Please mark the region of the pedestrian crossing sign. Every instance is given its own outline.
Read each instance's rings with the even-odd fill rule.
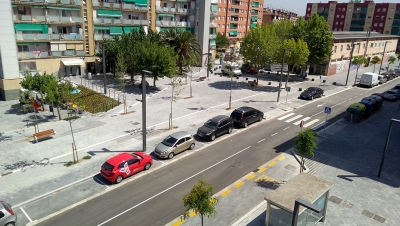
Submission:
[[[325,107],[324,109],[324,113],[329,114],[331,113],[331,107]]]

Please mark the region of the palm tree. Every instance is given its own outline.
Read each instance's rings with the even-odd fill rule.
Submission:
[[[184,66],[189,62],[194,59],[200,61],[202,55],[201,51],[200,46],[195,36],[190,31],[186,31],[170,29],[162,32],[161,35],[161,42],[173,48],[177,57],[177,65],[179,69],[179,75],[183,75],[184,71]]]
[[[375,65],[381,62],[381,58],[378,56],[374,56],[371,61],[371,62],[374,66],[374,68],[373,72],[375,72]]]

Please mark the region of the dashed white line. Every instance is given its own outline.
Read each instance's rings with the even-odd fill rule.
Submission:
[[[303,125],[303,127],[308,127],[315,123],[319,121],[319,119],[315,119]]]
[[[258,143],[260,143],[266,139],[261,139],[263,140],[258,141]]]
[[[354,98],[351,98],[347,100],[352,100]]]
[[[343,103],[347,102],[348,101],[343,101],[333,106],[332,107],[332,108],[337,106]]]
[[[275,133],[270,136],[274,136],[278,134],[279,133]]]
[[[285,130],[291,127],[289,126],[283,129],[284,130]]]
[[[21,206],[20,208],[21,210],[30,222],[34,222],[32,220]]]

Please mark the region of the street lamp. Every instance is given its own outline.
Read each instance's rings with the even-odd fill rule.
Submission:
[[[390,41],[386,41],[384,47],[384,49],[382,57],[380,66],[378,74],[380,74],[382,67],[383,60],[386,48],[387,44],[388,43],[392,43]]]
[[[354,44],[354,41],[352,41],[351,47],[350,60],[347,74],[345,86],[347,86],[349,74],[352,61],[354,49],[355,45],[360,45],[360,43]]]
[[[146,84],[146,78],[145,80],[146,74],[152,75],[152,71],[142,70],[142,136],[143,152],[146,152],[146,136],[147,132],[146,125]]]
[[[102,45],[102,58],[103,68],[104,84],[104,94],[106,94],[106,70],[105,55],[105,48],[106,42],[105,44],[103,40]]]
[[[207,53],[203,53],[203,55],[207,55],[206,65],[207,71],[207,78],[209,78],[209,70],[210,72],[209,65],[210,57],[212,54],[210,52],[210,39],[208,39],[208,51]]]
[[[285,48],[283,52],[282,59],[281,72],[280,76],[280,80],[278,89],[278,93],[277,102],[279,102],[280,95],[282,82],[283,72],[284,63],[286,52],[288,49]]]

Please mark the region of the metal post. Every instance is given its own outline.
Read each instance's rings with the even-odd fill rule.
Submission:
[[[144,70],[142,72],[142,141],[143,147],[142,145],[143,151],[144,152],[146,152],[146,137],[147,133],[146,126],[146,78],[145,80],[146,74],[152,74],[152,72]]]
[[[286,51],[286,50],[285,48],[283,54],[282,59],[281,72],[279,85],[278,89],[278,93],[277,102],[279,102],[280,94],[281,90],[282,78],[283,72],[284,62]]]
[[[386,41],[384,47],[384,49],[382,57],[380,66],[378,74],[380,74],[382,68],[383,60],[386,48],[386,46],[388,42],[389,41]]]
[[[102,56],[103,60],[102,58],[103,68],[104,84],[104,94],[106,94],[106,70],[105,55],[105,45],[103,41],[102,46]]]
[[[328,114],[326,114],[326,118],[324,128],[324,134],[325,132],[327,122]]]
[[[353,40],[351,46],[352,50],[351,48],[350,60],[347,74],[345,86],[347,86],[349,74],[352,60],[354,48],[354,42]]]
[[[210,68],[209,70],[210,56],[210,39],[208,39],[208,45],[207,60],[207,78],[209,78],[209,74]]]
[[[393,123],[394,122],[400,122],[400,120],[393,119],[392,118],[390,123],[388,132],[385,144],[384,150],[382,154],[382,157],[379,170],[378,175],[379,178],[381,175],[382,170],[384,162],[387,149],[387,148],[389,141],[390,136]]]
[[[287,94],[286,99],[285,108],[286,110],[288,96],[288,90],[286,90]]]

